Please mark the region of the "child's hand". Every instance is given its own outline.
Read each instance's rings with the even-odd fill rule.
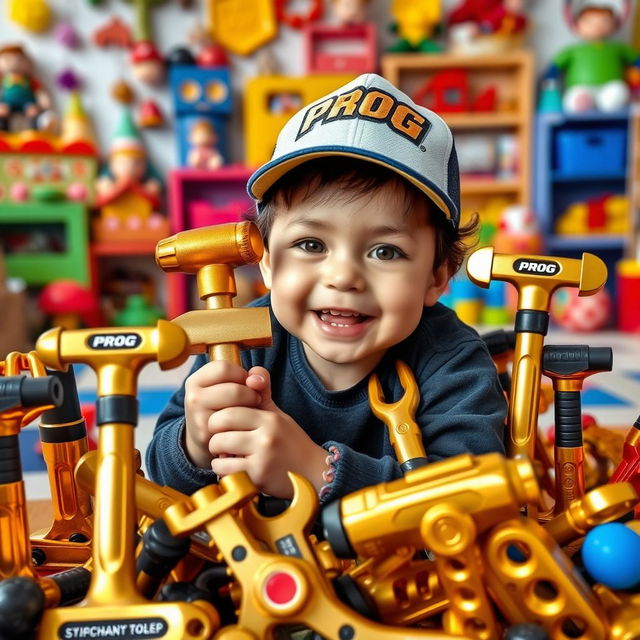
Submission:
[[[270,376],[266,369],[254,366],[248,373],[246,388],[262,397],[258,407],[252,407],[247,403],[242,407],[238,405],[217,411],[208,422],[210,434],[209,451],[214,458],[210,466],[217,475],[222,476],[243,470],[247,472],[261,492],[280,498],[292,498],[292,486],[287,476],[287,471],[293,471],[308,478],[318,491],[324,483],[322,473],[326,468],[327,451],[314,443],[304,431],[291,417],[280,410],[271,399]]]
[[[261,401],[262,395],[245,384],[248,374],[241,366],[227,361],[210,361],[186,379],[184,403],[186,428],[185,433],[185,446],[187,455],[196,466],[209,469],[213,457],[209,451],[209,442],[211,435],[209,424],[215,412],[230,407],[257,407]]]

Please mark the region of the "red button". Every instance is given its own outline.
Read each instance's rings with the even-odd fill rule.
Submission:
[[[296,581],[289,573],[277,571],[269,575],[265,582],[264,589],[266,597],[274,604],[279,605],[285,605],[292,601],[296,595],[298,588]]]

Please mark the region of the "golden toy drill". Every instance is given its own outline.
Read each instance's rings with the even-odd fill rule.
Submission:
[[[599,291],[606,282],[607,270],[603,260],[591,254],[584,252],[581,259],[495,254],[492,247],[484,247],[471,254],[467,263],[467,272],[471,280],[481,287],[488,288],[492,280],[504,280],[515,286],[518,292],[518,308],[515,321],[516,340],[515,344],[508,420],[509,432],[506,452],[512,457],[519,454],[528,455],[533,461],[538,419],[542,350],[544,338],[548,330],[550,299],[554,291],[560,287],[578,287],[580,296],[593,295]]]
[[[322,521],[326,538],[338,557],[369,557],[391,554],[398,548],[409,546],[418,549],[426,547],[421,535],[420,523],[427,508],[437,504],[453,504],[473,517],[479,533],[498,521],[518,514],[523,504],[538,504],[539,490],[531,462],[523,458],[508,460],[496,453],[477,456],[463,454],[416,469],[398,480],[361,489],[327,505],[322,511]]]

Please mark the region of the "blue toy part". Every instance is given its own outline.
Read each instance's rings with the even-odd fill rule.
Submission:
[[[597,526],[586,535],[582,547],[582,557],[585,569],[597,581],[612,589],[630,589],[640,584],[640,535],[630,528],[620,523],[613,522]]]
[[[187,157],[190,149],[189,134],[194,123],[199,120],[206,120],[211,123],[217,134],[217,148],[226,163],[228,162],[227,125],[232,109],[232,96],[229,70],[224,67],[200,67],[193,65],[175,65],[170,68],[168,78],[176,120],[179,162],[180,166],[187,166]]]
[[[201,67],[190,65],[175,65],[170,68],[169,75],[169,86],[176,116],[189,115],[193,116],[198,115],[213,114],[229,116],[232,110],[232,101],[229,69],[222,67]]]

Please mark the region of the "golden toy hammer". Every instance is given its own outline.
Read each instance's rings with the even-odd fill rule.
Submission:
[[[488,288],[492,280],[504,280],[515,286],[518,292],[518,308],[515,321],[516,341],[514,351],[511,392],[509,405],[507,454],[513,456],[523,453],[533,460],[537,427],[540,387],[542,350],[544,338],[548,331],[549,313],[551,295],[560,287],[577,287],[581,297],[595,294],[604,286],[607,276],[607,268],[601,259],[589,253],[583,253],[581,259],[519,255],[494,254],[493,247],[484,247],[470,255],[467,264],[467,273],[474,283],[484,288]]]

